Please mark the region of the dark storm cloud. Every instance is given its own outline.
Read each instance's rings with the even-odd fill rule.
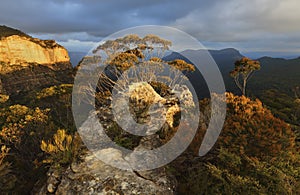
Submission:
[[[6,24],[23,30],[28,33],[57,33],[80,32],[87,32],[94,35],[103,36],[119,30],[133,26],[147,24],[159,24],[166,25],[174,21],[187,15],[190,11],[200,7],[201,1],[197,0],[193,0],[186,3],[180,0],[176,1],[157,0],[151,1],[131,0],[133,1],[105,0],[53,0],[49,1],[33,0],[24,0],[14,1],[8,0],[1,3],[0,12],[0,23]],[[205,8],[207,5],[203,3],[202,7]]]
[[[0,23],[20,29],[25,32],[37,37],[47,39],[54,39],[66,46],[72,49],[81,43],[87,47],[101,40],[101,38],[122,29],[139,25],[166,25],[175,27],[188,33],[200,40],[212,46],[223,45],[233,46],[243,49],[289,49],[300,52],[300,27],[299,23],[300,19],[300,13],[298,10],[300,4],[299,0],[253,0],[248,2],[239,0],[229,0],[225,1],[219,0],[151,0],[125,0],[50,0],[46,1],[38,0],[5,0],[1,2],[0,13]]]

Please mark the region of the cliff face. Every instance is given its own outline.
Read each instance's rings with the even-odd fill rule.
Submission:
[[[52,40],[40,40],[36,38],[33,38],[25,34],[13,34],[11,28],[1,26],[1,33],[6,36],[0,36],[0,90],[2,94],[4,92],[9,95],[15,95],[21,92],[28,92],[32,90],[38,90],[42,88],[63,83],[72,83],[72,68],[67,50]],[[5,33],[6,31],[10,33]]]
[[[64,62],[68,62],[70,61],[67,50],[53,41],[43,41],[36,39],[18,36],[19,35],[12,35],[1,40],[0,43],[0,61],[4,63],[9,66],[7,67],[0,66],[0,72],[7,72],[13,70],[12,65],[16,65],[26,66],[30,63],[45,64],[54,64]]]

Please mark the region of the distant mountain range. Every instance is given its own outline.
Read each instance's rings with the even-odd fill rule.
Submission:
[[[244,55],[250,58],[255,59],[261,58],[266,56],[276,58],[292,59],[296,58],[300,56],[299,52],[286,52],[262,51],[248,51],[244,52],[240,52]]]
[[[300,58],[290,59],[279,58],[264,57],[257,59],[261,64],[261,70],[257,71],[250,80],[248,84],[248,95],[260,96],[265,90],[272,89],[276,89],[285,93],[292,95],[292,89],[297,86],[300,86]],[[238,94],[240,93],[229,73],[234,67],[234,62],[239,59],[243,57],[243,56],[238,50],[231,48],[219,50],[208,50],[214,60],[218,66],[223,77],[226,88],[226,90]],[[203,97],[209,97],[208,89],[202,76],[200,72],[196,72],[189,75],[188,76],[193,84],[197,92],[198,96]],[[190,63],[192,63],[184,55],[203,55],[204,51],[202,50],[187,50],[180,53],[174,52],[164,58],[166,60],[182,59]]]
[[[266,57],[255,59],[261,62],[261,70],[257,71],[250,80],[248,84],[248,94],[258,96],[266,90],[271,89],[276,89],[288,94],[292,95],[292,89],[296,86],[300,86],[300,57],[292,59]],[[234,62],[244,56],[237,50],[233,48],[227,48],[220,50],[208,50],[214,60],[218,66],[223,77],[226,88],[226,90],[238,94],[240,93],[229,73],[234,67]],[[205,81],[200,72],[195,72],[188,75],[196,90],[198,94],[201,98],[210,96],[209,95],[208,89]],[[181,59],[191,63],[184,55],[203,55],[206,50],[186,50],[180,53],[174,52],[164,57],[164,60],[168,60]],[[86,55],[86,53],[80,52],[69,52],[70,57],[72,65],[76,66],[81,59]]]

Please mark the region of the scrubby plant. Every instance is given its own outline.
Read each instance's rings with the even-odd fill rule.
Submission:
[[[24,150],[23,146],[25,140],[29,139],[30,137],[43,136],[39,134],[42,132],[36,132],[37,128],[40,128],[47,125],[48,118],[47,114],[50,109],[42,110],[39,108],[32,109],[22,105],[13,105],[6,108],[1,109],[0,117],[1,127],[0,137],[3,142],[14,147],[14,148],[19,149],[22,151]]]
[[[48,88],[46,88],[37,93],[37,99],[41,99],[43,98],[55,96],[65,94],[70,94],[72,90],[73,85],[71,84],[63,84],[56,86],[52,86]]]
[[[270,160],[277,157],[287,151],[295,151],[295,135],[290,126],[282,120],[275,117],[271,112],[271,111],[264,107],[261,101],[257,99],[253,100],[244,96],[237,96],[231,93],[226,93],[226,98],[227,108],[226,119],[222,131],[215,146],[227,148],[231,152],[243,154],[261,159]],[[200,102],[200,107],[205,114],[205,115],[210,116],[209,100],[204,100]],[[206,126],[197,134],[202,136],[205,130]],[[205,121],[209,120],[209,118]]]
[[[217,142],[212,150],[204,157],[192,159],[185,159],[187,162],[176,165],[177,171],[183,168],[181,164],[189,164],[187,169],[179,173],[177,178],[180,184],[178,189],[181,194],[191,193],[194,194],[298,194],[300,190],[300,155],[295,142],[295,136],[290,126],[283,121],[277,118],[258,100],[252,100],[244,96],[236,96],[227,92],[227,114],[224,126]],[[189,149],[197,155],[210,115],[209,98],[200,102],[200,108],[203,113],[199,130]]]
[[[15,192],[19,193],[30,190],[36,181],[44,170],[38,162],[41,157],[41,151],[39,147],[41,139],[47,137],[52,134],[53,123],[50,122],[48,117],[49,110],[45,109],[35,108],[34,109],[21,105],[8,105],[0,108],[0,142],[10,148],[9,162],[11,162],[11,169],[17,176]],[[32,178],[29,181],[28,178]]]
[[[8,101],[9,97],[10,96],[6,95],[0,94],[0,104],[3,104]]]
[[[299,186],[299,166],[291,165],[288,161],[284,161],[281,157],[275,161],[263,161],[256,158],[230,152],[224,148],[219,148],[214,155],[211,154],[202,159],[198,158],[194,160],[190,158],[177,167],[177,177],[179,183],[178,194],[261,194],[298,194],[300,189]]]
[[[64,129],[60,129],[53,135],[53,139],[48,141],[42,140],[41,145],[41,150],[48,154],[49,155],[45,160],[44,158],[43,163],[47,163],[54,164],[54,166],[63,166],[69,164],[76,158],[81,146],[81,141],[79,136],[77,133],[74,135],[69,135]]]
[[[11,163],[7,162],[5,158],[6,158],[9,153],[9,151],[10,149],[6,147],[6,146],[1,144],[0,159],[0,188],[3,194],[13,189],[15,185],[16,179],[15,175],[12,174],[11,165]]]
[[[38,106],[42,108],[51,108],[49,114],[52,118],[52,119],[56,126],[60,128],[65,128],[69,129],[74,132],[75,131],[75,127],[72,114],[71,105],[71,100],[73,85],[71,84],[60,84],[62,85],[52,86],[44,89],[37,93],[33,103],[36,106]]]

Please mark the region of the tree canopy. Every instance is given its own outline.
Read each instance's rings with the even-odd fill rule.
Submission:
[[[260,64],[258,61],[252,60],[246,57],[244,57],[241,59],[236,61],[235,64],[234,71],[233,69],[230,73],[230,76],[233,77],[236,84],[241,91],[243,95],[246,95],[246,88],[247,82],[255,71],[260,69]]]

